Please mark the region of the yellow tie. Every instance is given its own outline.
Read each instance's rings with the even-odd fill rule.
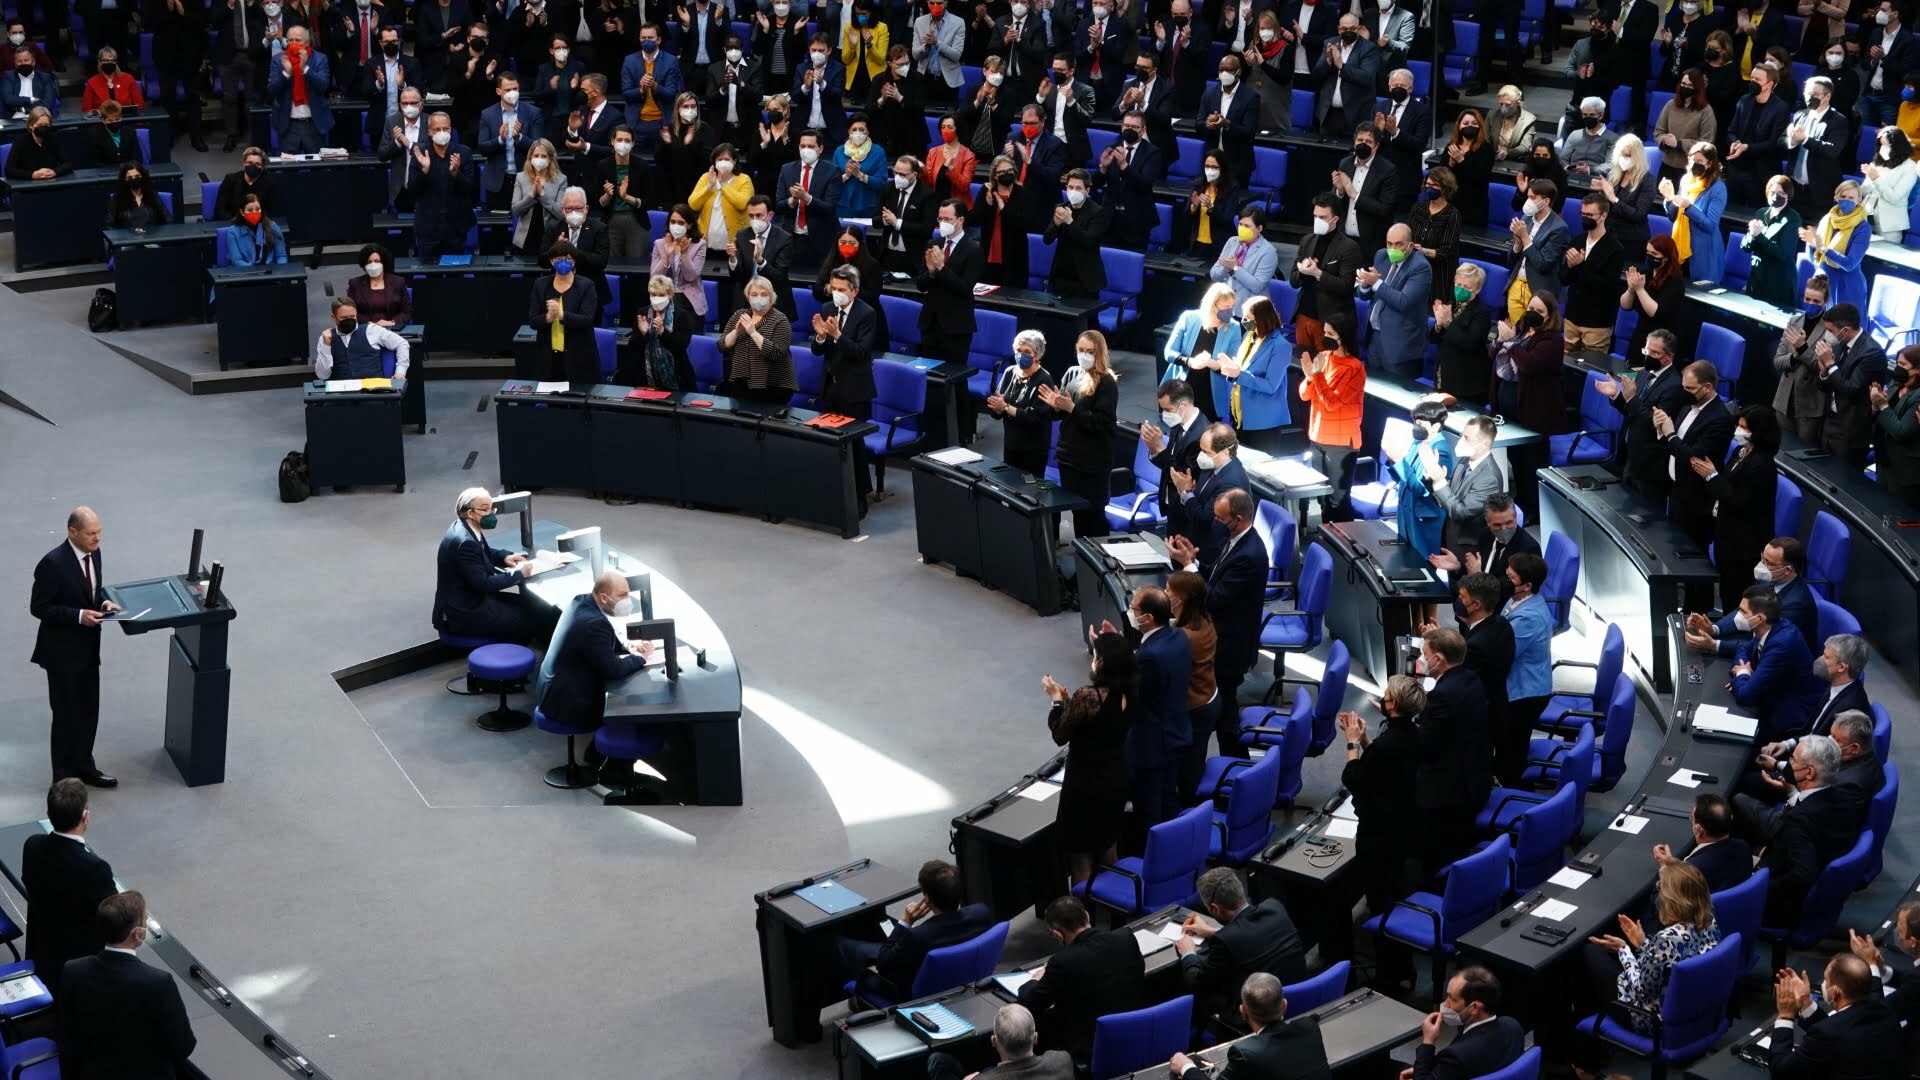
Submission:
[[[1230,412],[1234,428],[1239,429],[1242,425],[1241,387],[1236,378],[1233,382],[1230,392]],[[1244,370],[1248,358],[1260,340],[1252,335],[1248,335],[1244,340],[1235,362]]]

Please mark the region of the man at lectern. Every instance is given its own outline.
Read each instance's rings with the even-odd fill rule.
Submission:
[[[456,500],[456,518],[443,537],[438,550],[437,579],[432,621],[435,629],[465,637],[481,637],[497,642],[524,642],[533,634],[533,623],[526,612],[500,592],[532,573],[533,566],[526,556],[490,546],[482,534],[496,525],[491,494],[483,487],[465,489]]]
[[[102,526],[98,515],[86,506],[74,508],[67,521],[67,539],[43,557],[35,567],[29,610],[40,623],[31,661],[46,670],[52,716],[51,757],[54,782],[75,776],[91,787],[116,788],[118,780],[97,768],[92,754],[98,722],[101,623],[117,607],[105,597],[99,548]]]

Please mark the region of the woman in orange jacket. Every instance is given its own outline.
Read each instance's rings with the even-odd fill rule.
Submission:
[[[1360,444],[1366,370],[1363,363],[1344,346],[1355,342],[1354,324],[1337,316],[1325,324],[1322,342],[1324,352],[1302,354],[1303,377],[1298,393],[1310,406],[1308,434],[1316,468],[1335,483],[1335,491],[1322,499],[1322,514],[1325,521],[1344,521],[1353,519],[1347,492],[1352,483],[1351,462]]]

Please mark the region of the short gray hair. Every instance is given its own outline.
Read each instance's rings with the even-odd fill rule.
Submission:
[[[1484,286],[1486,279],[1485,269],[1475,263],[1463,261],[1459,263],[1456,269],[1456,274],[1465,274],[1469,281],[1474,282],[1473,289],[1477,291]]]
[[[1803,765],[1812,771],[1820,781],[1830,780],[1840,765],[1841,753],[1838,743],[1832,737],[1820,735],[1809,735],[1799,740],[1795,750]]]
[[[1024,344],[1032,348],[1036,357],[1044,357],[1046,343],[1044,334],[1037,330],[1021,330],[1016,336],[1013,343],[1016,349]]]
[[[1588,96],[1580,101],[1579,108],[1582,112],[1593,110],[1598,112],[1604,117],[1606,113],[1606,103],[1602,98],[1595,96]]]
[[[649,292],[656,290],[664,291],[671,295],[677,291],[677,287],[673,279],[663,274],[654,274],[648,279],[647,286]]]
[[[1858,710],[1845,710],[1837,715],[1830,728],[1832,741],[1840,745],[1851,744],[1872,747],[1874,720],[1868,713]]]
[[[1241,1000],[1249,1019],[1264,1027],[1280,1022],[1284,1017],[1285,1010],[1282,983],[1275,975],[1264,972],[1256,972],[1246,979],[1241,989]]]
[[[491,494],[486,487],[470,487],[462,491],[459,495],[456,502],[456,516],[464,515],[477,502],[482,499],[491,499]]]
[[[830,280],[840,281],[850,286],[853,291],[857,294],[860,289],[861,282],[859,269],[851,264],[843,264],[832,269],[829,274]]]
[[[1840,660],[1857,679],[1864,671],[1868,663],[1869,654],[1867,644],[1862,636],[1851,634],[1836,634],[1828,637],[1824,643],[1825,647],[1832,650]]]
[[[1409,68],[1399,68],[1390,72],[1389,76],[1389,80],[1400,77],[1404,77],[1411,82],[1415,81],[1414,73]]]
[[[585,189],[579,186],[567,186],[563,192],[562,202],[576,197],[584,204],[587,200],[587,195]]]
[[[1419,680],[1412,675],[1390,675],[1384,688],[1384,698],[1393,702],[1403,719],[1412,719],[1424,711],[1427,699],[1427,692]]]
[[[999,1009],[994,1024],[994,1037],[1001,1055],[1007,1059],[1017,1059],[1031,1056],[1034,1050],[1036,1035],[1036,1025],[1032,1013],[1024,1006],[1017,1004],[1008,1004]]]
[[[1247,900],[1244,886],[1232,869],[1227,867],[1216,867],[1203,873],[1197,884],[1197,892],[1202,904],[1232,911],[1244,906]]]

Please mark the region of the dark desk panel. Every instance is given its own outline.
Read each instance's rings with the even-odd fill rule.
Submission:
[[[45,180],[9,181],[7,185],[13,210],[14,266],[16,271],[73,263],[98,262],[102,257],[100,234],[89,227],[75,227],[75,223],[91,223],[105,219],[111,196],[119,181],[119,168],[108,168],[80,168],[67,175]],[[149,170],[157,190],[171,195],[177,216],[184,208],[180,168],[173,163],[151,165]]]
[[[1006,592],[1047,616],[1061,610],[1061,572],[1054,558],[1059,514],[1085,506],[1085,500],[1042,478],[1029,477],[1004,462],[985,457],[962,465],[946,465],[923,454],[912,459],[917,537],[923,562],[948,562],[963,576],[978,578],[986,586]]]
[[[275,185],[275,213],[289,233],[303,243],[356,245],[370,239],[373,215],[386,209],[390,166],[369,154],[355,153],[347,157],[310,160],[269,159],[269,172]]]
[[[1402,673],[1396,641],[1412,634],[1425,606],[1450,602],[1452,591],[1410,544],[1400,539],[1388,521],[1357,520],[1349,522],[1321,524],[1321,536],[1333,558],[1333,578],[1325,621],[1327,634],[1347,644],[1357,671],[1363,667],[1376,682],[1384,683],[1388,675]]]
[[[260,363],[308,362],[312,332],[307,321],[307,270],[303,264],[290,262],[257,267],[210,267],[205,273],[213,288],[217,325],[218,355],[221,369]]]
[[[531,383],[509,381],[493,396],[496,420],[498,463],[503,487],[509,490],[531,489],[598,490],[595,471],[598,464],[591,453],[591,419],[584,392],[560,394],[535,394]]]
[[[1543,544],[1552,531],[1564,533],[1582,553],[1576,595],[1604,622],[1619,625],[1631,660],[1637,662],[1659,693],[1674,691],[1676,658],[1663,631],[1668,614],[1683,610],[1689,590],[1711,596],[1720,576],[1707,557],[1665,514],[1597,465],[1546,469],[1539,473],[1541,513],[1539,532]],[[1601,485],[1582,491],[1580,481]]]
[[[328,392],[322,382],[308,383],[303,392],[307,462],[313,489],[390,483],[398,491],[405,491],[405,459],[402,438],[404,380],[391,391]]]
[[[529,299],[536,279],[549,273],[544,268],[498,256],[475,256],[470,266],[444,266],[411,258],[398,258],[393,271],[408,280],[416,320],[435,326],[435,347],[443,351],[498,356],[511,356],[514,335],[527,321]]]
[[[123,328],[151,323],[205,320],[208,301],[204,271],[215,262],[218,225],[198,221],[173,223],[144,229],[107,229],[102,232],[112,264],[118,323]]]
[[[402,398],[402,424],[414,426],[419,434],[427,433],[427,419],[425,397],[425,385],[427,380],[428,348],[425,323],[416,321],[394,331],[409,343],[409,367]]]
[[[821,1040],[818,1011],[838,997],[838,986],[819,968],[827,940],[857,923],[878,922],[889,905],[919,893],[917,881],[911,874],[863,859],[834,870],[778,886],[755,896],[765,1008],[775,1041],[790,1048]],[[847,886],[866,901],[846,911],[830,914],[794,894],[801,889],[827,880]]]
[[[1838,586],[1837,601],[1859,620],[1882,657],[1898,666],[1910,680],[1920,681],[1920,528],[1896,526],[1895,521],[1920,520],[1920,509],[1908,506],[1840,459],[1809,448],[1789,434],[1777,459],[1780,473],[1800,486],[1804,496],[1801,536],[1807,535],[1814,513],[1823,510],[1839,518],[1851,533],[1850,561]]]
[[[1052,835],[1059,802],[1058,776],[1065,765],[1066,756],[1063,750],[985,802],[951,819],[952,847],[969,902],[988,904],[997,919],[1009,919],[1024,908],[1032,908],[1038,916],[1052,899],[1064,893],[1061,855]],[[1022,792],[1050,792],[1044,801],[1029,797]]]

